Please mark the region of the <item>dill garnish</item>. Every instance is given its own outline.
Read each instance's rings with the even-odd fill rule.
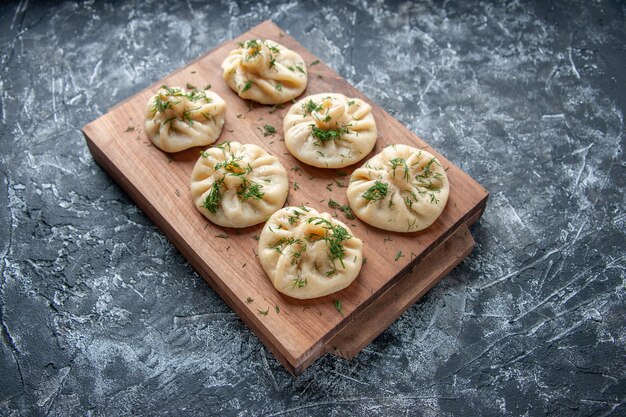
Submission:
[[[368,189],[362,196],[365,199],[371,202],[375,201],[382,200],[386,197],[388,189],[388,184],[376,180],[373,186]]]
[[[327,220],[320,217],[312,217],[307,220],[307,223],[313,223],[316,225],[322,225],[325,230],[325,235],[320,238],[326,242],[329,252],[329,258],[333,268],[325,274],[328,276],[333,275],[336,271],[335,261],[339,261],[342,267],[345,268],[344,260],[345,254],[343,243],[352,237],[343,226],[334,225]],[[314,238],[317,236],[311,236],[308,238]]]
[[[253,86],[253,82],[249,80],[244,84],[244,85],[243,89],[241,91],[242,93],[247,91],[248,90]]]
[[[276,131],[275,127],[266,124],[266,125],[263,126],[264,130],[263,135],[265,137],[272,135],[273,135],[277,132]]]
[[[395,174],[396,168],[402,166],[403,170],[403,178],[407,183],[409,180],[409,168],[407,164],[406,163],[405,159],[398,157],[397,158],[391,159],[389,162],[393,171],[393,178],[395,178]]]
[[[292,280],[291,281],[291,285],[290,285],[292,289],[298,288],[302,288],[306,286],[307,284],[307,278],[297,277]]]
[[[330,208],[337,209],[343,212],[347,219],[353,220],[356,219],[349,205],[342,205],[339,203],[329,198],[328,205]]]
[[[327,142],[334,140],[341,140],[343,135],[349,132],[347,126],[338,127],[338,129],[331,129],[327,130],[319,128],[315,125],[311,125],[312,128],[311,135],[317,140],[313,142],[315,146],[323,146]]]
[[[221,181],[219,182],[213,182],[211,189],[208,194],[203,203],[202,207],[206,208],[211,213],[215,214],[219,205],[221,201],[221,195],[220,191]]]
[[[344,314],[342,306],[342,302],[340,299],[336,299],[335,301],[334,299],[334,306],[337,311],[343,316]]]
[[[321,104],[317,104],[312,100],[311,99],[302,105],[303,110],[304,108],[305,115],[311,114],[314,111],[320,111],[322,108]]]
[[[248,200],[246,199],[252,198],[256,200],[260,200],[265,194],[261,191],[263,187],[262,185],[254,182],[250,182],[244,179],[243,184],[242,182],[241,188],[237,193],[243,201]]]

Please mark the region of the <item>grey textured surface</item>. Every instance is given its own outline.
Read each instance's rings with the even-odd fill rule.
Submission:
[[[307,415],[591,415],[626,415],[625,322],[626,214],[625,210],[624,111],[626,107],[626,7],[623,2],[430,2],[419,4],[370,1],[352,2],[231,3],[150,2],[30,4],[26,2],[0,5],[1,112],[0,250],[2,254],[0,304],[0,415],[107,415],[132,414]],[[325,356],[297,379],[288,375],[255,337],[91,158],[79,129],[115,104],[208,50],[270,17],[374,100],[488,188],[493,195],[483,219],[471,230],[478,243],[472,255],[351,362]]]

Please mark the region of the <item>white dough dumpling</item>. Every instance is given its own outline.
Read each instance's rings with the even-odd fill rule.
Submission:
[[[436,157],[428,152],[407,145],[398,144],[387,147],[353,172],[347,191],[349,203],[355,215],[365,222],[381,229],[398,232],[413,232],[422,230],[430,226],[444,210],[449,196],[449,182],[445,171]]]
[[[297,207],[286,207],[274,213],[266,223],[260,236],[258,251],[258,257],[264,270],[277,290],[286,295],[300,299],[307,299],[321,297],[342,290],[351,284],[359,273],[362,266],[362,241],[354,235],[347,226],[327,213],[320,213],[311,207],[299,206]]]
[[[324,93],[306,97],[293,105],[284,118],[284,135],[286,148],[298,159],[306,164],[321,168],[342,168],[362,160],[373,149],[377,139],[377,129],[370,105],[358,98],[351,99],[341,94]]]
[[[238,47],[229,54],[222,63],[223,77],[228,86],[242,98],[251,100],[264,104],[280,104],[293,99],[301,94],[306,88],[308,81],[307,69],[301,56],[295,52],[273,41],[255,39],[237,43]]]
[[[217,94],[207,90],[192,90],[188,91],[178,87],[168,87],[164,85],[148,101],[145,116],[145,127],[147,135],[153,144],[165,152],[177,152],[197,146],[204,146],[214,143],[221,134],[227,107],[225,101]]]
[[[287,172],[278,159],[256,145],[236,142],[225,142],[202,152],[191,175],[191,195],[197,209],[212,222],[221,226],[239,228],[251,226],[262,222],[283,206],[287,198],[289,185]]]

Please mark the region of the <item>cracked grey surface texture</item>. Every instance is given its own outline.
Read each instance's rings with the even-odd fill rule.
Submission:
[[[626,216],[624,142],[624,110],[626,106],[626,7],[622,1],[390,2],[159,2],[7,2],[0,5],[0,104],[1,136],[0,273],[0,415],[185,415],[204,414],[254,416],[348,415],[547,415],[592,416],[626,415],[625,319]],[[269,17],[371,98],[484,185],[492,193],[485,215],[471,230],[478,244],[470,256],[352,361],[324,356],[297,379],[288,375],[254,335],[221,300],[90,156],[79,129],[114,105],[203,53]]]

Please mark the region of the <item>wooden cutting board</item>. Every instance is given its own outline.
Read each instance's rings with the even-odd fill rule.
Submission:
[[[265,21],[236,39],[229,41],[116,106],[83,129],[88,146],[95,159],[128,194],[227,303],[257,335],[265,345],[291,373],[298,374],[325,352],[351,358],[386,328],[407,308],[465,257],[471,251],[473,241],[466,227],[480,218],[489,194],[483,187],[376,105],[269,20]],[[256,144],[278,157],[289,172],[290,184],[289,205],[305,205],[334,214],[349,225],[354,233],[364,242],[364,256],[367,260],[358,278],[347,288],[335,294],[312,300],[296,300],[278,293],[265,275],[256,257],[258,238],[263,225],[242,229],[222,228],[207,221],[194,207],[189,190],[190,175],[200,150],[196,148],[174,154],[168,154],[151,145],[143,130],[143,116],[148,98],[163,84],[184,87],[187,83],[203,87],[209,84],[227,103],[226,123],[219,142],[229,140]],[[450,195],[446,208],[436,222],[426,230],[409,234],[393,233],[374,228],[358,220],[347,220],[343,214],[328,207],[329,198],[347,205],[346,188],[350,173],[363,162],[339,171],[314,168],[303,164],[288,153],[282,139],[282,121],[291,103],[281,108],[260,105],[240,99],[222,80],[221,62],[238,42],[253,38],[272,39],[299,53],[309,68],[309,83],[304,95],[333,92],[361,98],[372,105],[379,132],[377,143],[369,158],[389,144],[402,143],[423,148],[437,156],[447,171],[450,183]],[[263,136],[263,127],[267,123],[278,130],[274,136]],[[340,301],[341,311],[336,308]]]

